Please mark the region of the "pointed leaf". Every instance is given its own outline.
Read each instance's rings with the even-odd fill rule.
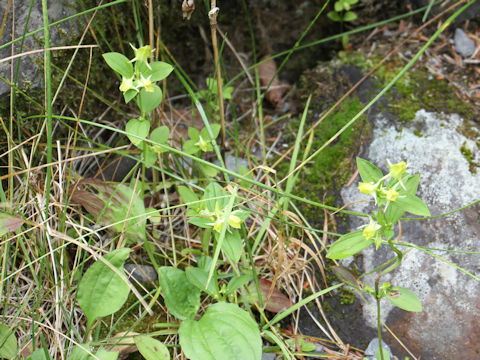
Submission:
[[[151,71],[149,68],[146,73],[146,74],[143,75],[146,77],[151,76],[150,80],[153,82],[158,81],[160,81],[167,77],[173,70],[173,66],[167,63],[159,61],[155,61],[155,62],[150,63]]]
[[[367,240],[362,234],[362,231],[357,231],[355,232],[349,233],[342,236],[330,246],[326,256],[332,259],[342,259],[353,255],[359,252],[367,247],[375,241],[372,239]]]
[[[341,19],[338,13],[334,11],[331,11],[327,13],[328,18],[329,18],[333,21],[339,22],[340,20],[341,22]]]
[[[17,230],[23,225],[24,221],[21,217],[8,214],[9,213],[0,212],[0,237],[8,232],[13,232]]]
[[[144,141],[143,139],[147,137],[150,129],[150,121],[139,118],[131,119],[127,122],[125,130],[129,139],[131,143],[138,147]]]
[[[361,158],[357,157],[357,166],[361,177],[363,182],[372,183],[376,183],[379,179],[383,177],[381,170],[380,170],[374,165],[368,161]]]
[[[240,308],[235,304],[221,302],[210,306],[199,321],[189,320],[183,322],[179,328],[180,344],[187,358],[194,360],[261,360],[262,354],[262,341],[257,324],[248,313]]]
[[[46,349],[40,348],[36,350],[31,354],[27,357],[27,360],[50,360],[51,358],[45,350]],[[67,359],[70,360],[70,358]]]
[[[240,234],[237,230],[231,230],[231,232],[226,231],[224,240],[221,246],[221,248],[229,259],[234,263],[238,263],[239,260],[243,251],[243,245],[242,240]],[[216,233],[217,238],[218,237],[218,233]]]
[[[192,319],[195,317],[200,305],[200,290],[189,282],[184,271],[173,267],[165,266],[158,269],[159,280],[166,306],[169,312],[177,318],[181,320]]]
[[[18,352],[18,347],[17,340],[13,332],[8,326],[4,324],[0,324],[0,358],[12,359],[17,356]]]
[[[178,186],[177,190],[184,204],[186,204],[189,208],[196,209],[201,207],[201,203],[199,202],[199,198],[195,192],[189,188],[185,186]]]
[[[421,199],[414,195],[408,195],[405,197],[399,197],[394,203],[404,211],[417,215],[424,216],[430,216],[430,212],[426,204]]]
[[[355,12],[351,11],[348,11],[344,14],[343,19],[344,21],[349,22],[353,21],[357,19],[357,14]]]
[[[119,53],[113,52],[109,52],[111,53],[106,53],[102,55],[104,59],[111,68],[118,73],[127,78],[131,78],[133,75],[133,66],[125,56]]]
[[[228,194],[219,184],[214,182],[209,184],[205,190],[204,197],[202,198],[206,200],[206,205],[207,209],[211,212],[215,212],[215,205],[217,202],[222,210],[228,203],[229,199]]]
[[[144,335],[135,337],[135,343],[139,351],[143,357],[147,360],[166,360],[170,359],[170,354],[167,347],[159,341],[148,336],[142,336]]]
[[[127,299],[130,289],[127,283],[103,261],[97,260],[86,272],[78,286],[77,302],[87,317],[89,328],[97,318],[109,315],[119,310],[123,305]],[[123,265],[131,250],[127,248],[121,248],[103,256],[103,259],[108,262],[119,271],[118,272],[124,275]]]
[[[390,290],[386,297],[391,303],[400,308],[407,311],[416,312],[422,312],[422,305],[417,295],[408,289],[401,287],[393,286]]]
[[[150,139],[156,143],[166,145],[169,137],[169,128],[166,126],[160,126],[153,130],[150,136]],[[166,149],[165,149],[160,146],[153,144],[153,148],[155,152],[159,153],[159,154],[166,151]]]
[[[209,281],[208,289],[206,286],[208,279],[208,272],[200,268],[192,267],[187,267],[185,271],[188,281],[199,289],[207,293],[211,296],[216,296],[217,291],[213,280]]]
[[[234,292],[246,284],[252,279],[252,275],[242,275],[240,276],[236,276],[232,278],[229,282],[225,291],[225,294],[228,295]]]

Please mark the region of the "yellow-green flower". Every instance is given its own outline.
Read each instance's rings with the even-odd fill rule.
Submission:
[[[150,80],[151,76],[148,76],[146,79],[141,73],[140,78],[140,79],[138,82],[139,87],[143,88],[148,92],[153,92],[154,90],[154,83]]]
[[[137,49],[131,43],[130,45],[134,51],[135,57],[130,61],[132,62],[137,61],[146,63],[149,68],[151,68],[150,67],[147,61],[151,56],[154,49],[152,49],[150,45],[148,45],[141,47]]]
[[[376,193],[377,186],[374,184],[370,183],[360,182],[358,186],[358,188],[360,192],[368,195],[372,195]]]
[[[199,139],[197,143],[194,143],[204,152],[210,151],[209,150],[208,142],[203,139],[201,135],[199,135]]]
[[[396,190],[392,189],[385,191],[386,199],[389,201],[394,202],[398,199],[399,195],[399,194]]]
[[[379,224],[372,219],[370,219],[370,223],[367,225],[365,227],[362,233],[366,240],[368,240],[374,237],[377,233],[377,232],[381,227]]]
[[[407,166],[406,162],[402,161],[396,164],[391,164],[388,160],[388,165],[390,169],[390,171],[389,175],[393,178],[400,180],[402,176],[406,171]]]
[[[120,91],[124,92],[124,93],[131,89],[136,90],[137,90],[136,86],[134,84],[134,77],[132,76],[133,77],[129,78],[122,77],[122,81],[120,87],[119,86]]]
[[[235,215],[231,214],[228,220],[228,224],[232,227],[236,229],[240,229],[241,227],[242,222],[241,218]]]

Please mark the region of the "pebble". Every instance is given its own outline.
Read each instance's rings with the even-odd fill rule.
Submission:
[[[470,39],[467,35],[461,28],[457,28],[455,32],[454,40],[454,44],[456,52],[460,54],[463,57],[469,57],[473,55],[476,49],[476,47],[474,41]]]
[[[377,350],[379,347],[379,342],[378,338],[373,338],[375,339],[372,339],[367,348],[365,351],[365,355],[367,356],[369,360],[381,360],[376,358],[375,354]],[[390,357],[390,359],[393,359],[393,355],[389,346],[383,341],[382,342],[382,346],[388,353]]]
[[[125,264],[124,269],[128,278],[138,282],[143,283],[155,282],[158,277],[156,270],[151,266],[147,265]]]

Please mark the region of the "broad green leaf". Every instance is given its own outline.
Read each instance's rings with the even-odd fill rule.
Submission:
[[[184,271],[173,267],[164,266],[158,269],[159,281],[167,308],[170,313],[180,320],[193,319],[198,311],[200,304],[200,290],[189,282]]]
[[[123,76],[123,77],[130,78],[133,76],[133,66],[125,56],[119,53],[113,52],[103,54],[103,58],[112,69]]]
[[[192,127],[188,127],[188,134],[191,140],[195,140],[193,141],[196,142],[199,140],[200,133],[196,128]]]
[[[341,19],[338,13],[334,11],[331,11],[327,13],[328,18],[329,18],[333,21],[339,22],[340,20],[341,22]]]
[[[188,220],[189,223],[197,226],[203,228],[211,228],[213,227],[212,222],[213,224],[214,220],[208,217],[193,217]]]
[[[199,202],[199,198],[195,192],[189,188],[185,186],[178,186],[177,190],[184,204],[186,204],[189,208],[196,209],[201,208],[202,204]]]
[[[210,137],[209,132],[208,134],[208,129],[205,127],[201,130],[200,135],[203,139],[211,139],[209,140],[215,139],[217,138],[221,129],[221,126],[218,124],[211,124],[210,127],[211,128],[213,137]]]
[[[18,351],[18,347],[17,340],[13,332],[8,326],[4,324],[0,324],[0,358],[12,359],[17,356]]]
[[[148,336],[141,335],[143,336],[136,336],[134,340],[137,347],[142,356],[147,360],[170,360],[170,354],[167,347],[161,342]]]
[[[390,225],[394,224],[402,217],[405,212],[401,206],[396,204],[398,202],[391,202],[388,206],[386,211],[385,212],[385,218],[388,224]]]
[[[98,359],[103,360],[117,360],[117,359],[119,355],[119,351],[108,351],[103,348],[100,348],[95,355]],[[91,360],[94,360],[93,356],[92,358],[91,356]]]
[[[89,353],[93,353],[91,349],[89,344],[81,344],[74,346],[74,347],[69,357],[68,356],[68,360],[89,360],[91,357]]]
[[[399,197],[394,203],[403,210],[410,213],[417,215],[424,216],[430,216],[430,212],[426,204],[421,199],[414,195],[408,195],[405,197]]]
[[[125,103],[129,104],[128,103],[139,93],[137,91],[133,89],[130,89],[124,93],[124,97]]]
[[[187,358],[191,360],[260,360],[262,356],[262,341],[257,324],[250,316],[247,312],[243,310],[235,304],[221,302],[210,306],[199,321],[189,320],[183,322],[179,328],[180,344]]]
[[[229,282],[225,291],[225,294],[228,295],[234,292],[246,284],[252,279],[252,275],[239,275],[241,276],[236,276],[232,278]]]
[[[199,289],[207,293],[211,296],[215,297],[217,292],[216,287],[213,280],[209,282],[208,289],[206,286],[208,278],[208,272],[200,268],[194,267],[187,267],[185,271],[188,281]]]
[[[143,150],[142,153],[142,157],[145,162],[145,167],[150,168],[154,165],[158,158],[158,154],[154,151],[153,147],[144,142],[139,147]],[[144,184],[147,185],[149,184]]]
[[[97,318],[112,314],[120,309],[127,299],[130,289],[127,283],[103,261],[97,260],[86,272],[78,286],[77,299],[79,305],[87,317],[88,323],[89,328]],[[124,275],[123,265],[131,250],[127,248],[121,248],[103,256],[103,259],[108,262],[122,274]]]
[[[134,118],[136,119],[131,119],[127,122],[125,130],[129,139],[131,143],[138,147],[145,140],[141,139],[147,137],[150,129],[150,121],[144,119],[138,118]]]
[[[18,216],[7,214],[9,213],[0,212],[0,237],[8,232],[13,232],[17,230],[21,227],[24,222],[22,218]]]
[[[368,240],[362,235],[362,231],[358,231],[349,233],[342,236],[330,246],[326,256],[332,259],[341,259],[346,258],[355,254],[366,248],[374,242],[374,239],[370,239]]]
[[[186,153],[191,155],[196,153],[201,149],[196,144],[197,140],[190,140],[192,139],[185,141],[183,145],[183,151]]]
[[[166,126],[160,126],[153,130],[150,136],[150,139],[156,143],[165,145],[167,143],[169,135],[169,128]],[[166,151],[165,149],[160,146],[153,144],[153,150],[159,154]]]
[[[201,164],[197,164],[197,165],[200,169],[206,178],[213,178],[218,174],[218,170],[208,165]]]
[[[243,251],[243,245],[241,237],[239,231],[231,229],[225,233],[225,237],[223,242],[221,248],[229,259],[234,263],[238,263],[240,259],[241,255]],[[217,241],[220,233],[216,233]]]
[[[386,296],[389,301],[396,306],[404,310],[414,312],[422,312],[422,305],[417,295],[408,289],[402,287],[392,286],[389,292]]]
[[[380,360],[381,358],[381,350],[383,353],[383,359],[386,360],[390,360],[390,355],[388,351],[384,348],[382,346],[382,350],[379,349],[381,348],[377,348],[375,355],[376,359]]]
[[[141,111],[146,113],[154,110],[162,101],[162,91],[159,86],[155,85],[153,87],[153,91],[150,92],[145,90],[143,87],[140,91],[138,99],[138,104]]]
[[[355,12],[351,11],[348,11],[344,14],[343,19],[344,21],[349,22],[353,21],[357,19],[357,14]]]
[[[372,183],[376,183],[379,179],[383,177],[381,170],[380,170],[374,165],[368,161],[361,158],[357,157],[356,161],[359,172],[363,182]]]
[[[229,199],[228,198],[228,193],[217,183],[214,182],[209,184],[205,190],[204,197],[202,198],[206,200],[206,205],[207,209],[211,212],[215,212],[215,204],[218,203],[221,209],[225,209],[224,208],[228,203]]]
[[[46,351],[42,348],[36,350],[26,358],[28,359],[26,360],[50,360],[51,358]],[[70,358],[67,359],[70,360]]]
[[[150,80],[153,82],[158,81],[160,81],[167,77],[173,70],[173,66],[167,63],[159,61],[155,61],[155,62],[150,63],[151,71],[149,68],[148,70],[145,77],[150,76],[151,76]]]
[[[341,1],[336,1],[334,5],[334,8],[336,12],[340,12],[343,11],[343,2]]]

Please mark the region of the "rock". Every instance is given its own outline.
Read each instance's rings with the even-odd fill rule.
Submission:
[[[158,277],[156,270],[151,266],[147,265],[125,264],[124,269],[128,278],[132,278],[132,280],[137,282],[144,283],[155,282]]]
[[[366,350],[365,351],[365,355],[369,357],[367,358],[370,360],[379,360],[381,359],[377,359],[376,354],[377,349],[379,349],[379,342],[378,338],[374,338],[369,344]],[[382,348],[387,351],[391,359],[393,358],[393,355],[389,346],[382,339]]]
[[[419,313],[405,312],[384,299],[381,304],[382,318],[386,323],[414,355],[428,360],[445,359],[480,359],[480,287],[478,281],[452,266],[456,264],[466,271],[478,275],[480,271],[478,255],[429,250],[431,254],[413,248],[405,256],[400,266],[382,278],[382,282],[387,282],[410,289],[418,295],[423,305],[423,311]],[[424,200],[433,215],[440,214],[459,208],[480,198],[480,173],[473,173],[469,163],[461,150],[464,146],[471,150],[471,158],[478,159],[480,151],[474,141],[461,134],[464,122],[457,114],[447,115],[420,110],[412,123],[398,130],[395,126],[395,120],[389,120],[383,115],[377,116],[374,125],[372,141],[361,156],[377,165],[386,173],[386,158],[395,163],[405,159],[411,173],[421,174],[418,196]],[[480,233],[479,218],[480,204],[463,211],[425,221],[402,221],[402,241],[432,249],[478,251]],[[371,246],[360,253],[356,260],[350,258],[345,260],[354,261],[366,273],[393,257],[391,251],[384,246],[377,251]],[[373,208],[372,203],[357,201],[367,199],[357,190],[358,178],[355,183],[340,192],[345,204],[355,203],[348,210],[369,213]],[[376,327],[376,307],[374,297],[366,296],[367,304],[363,304],[363,320],[371,329]],[[384,332],[386,340],[397,355],[409,356],[394,339]],[[366,223],[365,218],[349,217],[349,223],[352,230]],[[364,278],[370,286],[374,285],[375,274]],[[474,138],[479,138],[480,132],[473,126]],[[439,256],[445,260],[435,258],[432,254]]]
[[[455,32],[454,41],[455,51],[461,55],[463,57],[469,57],[473,55],[476,49],[476,47],[474,41],[470,39],[467,35],[461,28],[457,28]]]
[[[14,48],[14,54],[40,48],[43,46],[39,44],[38,38],[43,40],[43,24],[42,5],[40,1],[35,1],[30,16],[27,33],[40,29],[42,30],[36,34],[25,39],[23,49],[20,49],[20,41],[16,42]],[[20,58],[19,81],[20,85],[27,82],[34,87],[39,86],[43,80],[43,69],[37,65],[43,62],[43,53],[38,54],[25,56]],[[50,23],[67,17],[73,14],[76,2],[72,1],[48,1],[48,14]],[[63,43],[62,37],[71,37],[76,31],[75,20],[71,20],[50,28],[50,36],[51,46],[58,46]],[[15,38],[20,38],[23,34],[29,10],[30,1],[17,1],[13,2],[15,18]],[[5,44],[12,40],[11,36],[12,22],[12,6],[7,10],[8,1],[0,1],[0,13],[7,15],[5,27],[0,42],[0,44]],[[8,60],[7,62],[0,63],[0,74],[7,79],[10,80],[10,68],[11,64]],[[0,60],[12,55],[11,50],[11,46],[0,49]],[[6,83],[0,80],[0,96],[10,91],[10,86]],[[16,67],[18,58],[13,61]]]

